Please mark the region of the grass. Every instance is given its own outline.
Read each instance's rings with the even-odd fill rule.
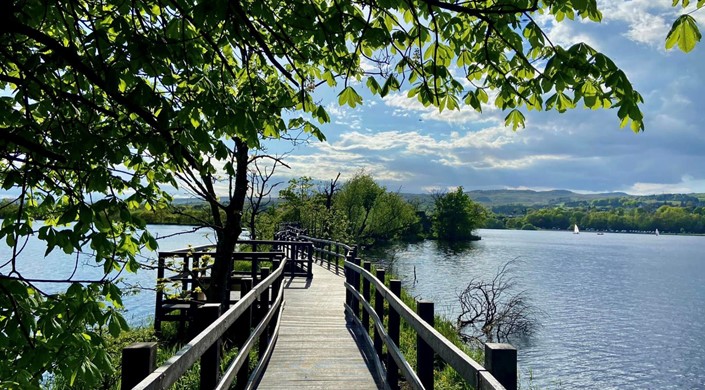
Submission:
[[[448,365],[437,356],[434,362],[434,384],[436,389],[450,390],[473,389],[453,368]],[[477,349],[473,349],[466,345],[460,338],[456,328],[451,322],[437,315],[434,318],[434,328],[453,344],[459,348],[474,360],[478,362],[484,362],[484,351]],[[401,318],[400,336],[399,341],[399,347],[404,357],[414,369],[417,369],[416,354],[416,333],[412,327]],[[416,308],[416,300],[402,288],[401,299],[406,306],[412,309]],[[397,278],[393,275],[386,274],[385,279],[385,284],[389,286],[389,281]],[[374,286],[371,286],[371,300],[370,304],[374,307]],[[385,327],[387,326],[389,307],[385,307]],[[370,337],[373,337],[373,331],[370,331]],[[408,387],[401,383],[402,388]],[[386,353],[386,346],[383,351]]]
[[[178,337],[177,323],[164,323],[162,327],[162,337],[157,337],[151,324],[134,328],[122,333],[119,337],[107,337],[106,342],[107,352],[113,362],[115,369],[113,373],[105,374],[101,382],[97,385],[87,385],[79,382],[69,386],[68,378],[60,377],[50,378],[45,385],[46,389],[56,390],[75,389],[79,390],[110,389],[119,389],[121,382],[121,357],[122,349],[135,342],[149,342],[153,341],[158,343],[157,356],[157,367],[163,364],[180,350],[188,341]],[[199,388],[200,374],[200,362],[196,361],[189,370],[184,373],[177,382],[169,388],[176,390],[190,390]],[[225,371],[230,362],[238,355],[238,348],[222,348],[221,373]],[[254,369],[258,361],[258,347],[257,342],[250,352],[250,370]]]

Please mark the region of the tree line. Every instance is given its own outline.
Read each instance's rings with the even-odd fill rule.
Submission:
[[[611,209],[569,208],[561,207],[534,209],[523,208],[525,215],[506,215],[493,213],[488,219],[484,227],[490,228],[531,230],[538,229],[567,230],[576,224],[585,230],[628,232],[651,232],[657,229],[661,232],[680,234],[705,234],[705,207],[662,205],[654,209],[641,207],[629,208],[618,207]]]

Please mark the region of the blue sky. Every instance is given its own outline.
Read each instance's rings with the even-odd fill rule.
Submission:
[[[294,148],[284,159],[292,168],[282,173],[290,177],[308,176],[327,181],[340,172],[344,180],[363,169],[390,189],[416,193],[462,186],[466,189],[567,189],[580,192],[624,191],[633,194],[705,192],[705,134],[703,128],[705,73],[705,42],[688,54],[664,49],[665,36],[681,10],[672,8],[670,0],[627,0],[621,1],[599,1],[603,14],[603,23],[570,22],[553,25],[547,21],[545,26],[553,42],[567,46],[583,41],[613,58],[645,98],[646,131],[635,135],[629,128],[620,129],[615,109],[593,111],[580,108],[564,114],[553,112],[527,112],[526,128],[515,132],[503,125],[505,113],[488,106],[481,115],[468,108],[440,112],[407,98],[404,90],[381,99],[364,93],[364,106],[353,109],[337,106],[336,90],[319,90],[317,95],[327,106],[332,122],[321,127],[328,138],[325,142],[312,141]],[[291,144],[281,142],[268,144],[270,153],[281,153],[292,148]],[[693,14],[705,30],[705,10]]]

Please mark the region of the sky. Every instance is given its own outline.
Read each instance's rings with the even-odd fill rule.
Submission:
[[[485,189],[527,189],[538,190],[565,189],[584,193],[621,191],[637,195],[648,194],[705,192],[705,132],[703,128],[705,73],[705,41],[688,54],[664,48],[665,39],[672,23],[682,10],[671,7],[671,0],[598,1],[604,20],[599,24],[581,21],[553,24],[546,20],[545,28],[553,42],[567,47],[577,42],[585,42],[611,57],[625,72],[635,87],[644,97],[645,131],[635,135],[629,128],[620,129],[616,110],[589,110],[579,107],[566,113],[526,111],[526,127],[515,132],[503,125],[506,112],[487,106],[481,115],[468,107],[455,111],[439,111],[406,97],[407,83],[399,93],[393,93],[382,99],[363,92],[364,104],[353,109],[338,106],[336,96],[339,90],[317,90],[317,96],[326,106],[332,122],[321,127],[327,138],[325,142],[312,141],[295,147],[283,141],[266,144],[270,154],[288,153],[284,159],[291,168],[280,172],[286,177],[309,176],[316,180],[328,181],[340,173],[343,180],[363,170],[391,190],[412,193],[421,193],[463,186],[466,190]],[[694,13],[701,29],[705,31],[705,9]],[[355,89],[362,93],[364,86]]]

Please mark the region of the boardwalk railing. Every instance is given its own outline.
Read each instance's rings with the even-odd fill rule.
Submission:
[[[200,389],[227,389],[236,379],[236,388],[241,389],[255,388],[270,357],[279,332],[279,324],[284,303],[283,294],[283,281],[285,273],[310,274],[310,262],[311,244],[274,241],[256,241],[248,244],[272,245],[286,253],[282,260],[273,258],[273,272],[268,268],[261,268],[260,282],[253,286],[253,278],[242,278],[241,298],[221,315],[221,306],[217,304],[199,304],[192,323],[200,332],[170,359],[155,370],[156,354],[156,343],[138,343],[125,348],[123,352],[122,389],[164,389],[174,384],[195,362],[200,360]],[[239,351],[221,375],[220,370],[221,342],[227,334]],[[254,345],[258,343],[258,360],[256,368],[250,373],[249,355]],[[180,255],[198,253],[206,248],[200,247],[171,253]],[[296,267],[297,263],[308,268],[302,271]]]
[[[346,297],[345,309],[352,319],[362,330],[368,344],[375,351],[374,356],[378,372],[384,373],[382,379],[390,389],[399,389],[399,370],[413,389],[434,389],[433,368],[436,355],[449,365],[470,385],[476,389],[517,389],[516,349],[508,344],[489,343],[485,345],[485,367],[477,363],[433,328],[434,308],[432,302],[418,301],[416,312],[401,301],[401,281],[392,279],[387,287],[384,282],[386,277],[384,269],[377,269],[373,275],[370,262],[362,262],[356,255],[356,247],[337,242],[312,238],[295,231],[293,236],[313,243],[318,260],[325,259],[330,268],[330,261],[341,257],[340,249],[346,251],[344,258]],[[400,319],[404,320],[417,334],[416,369],[411,366],[399,348]],[[373,330],[374,340],[369,339],[370,325]],[[371,287],[374,287],[374,308],[372,297]],[[385,328],[385,312],[388,312],[387,325]],[[386,346],[387,353],[383,355],[383,345]]]

